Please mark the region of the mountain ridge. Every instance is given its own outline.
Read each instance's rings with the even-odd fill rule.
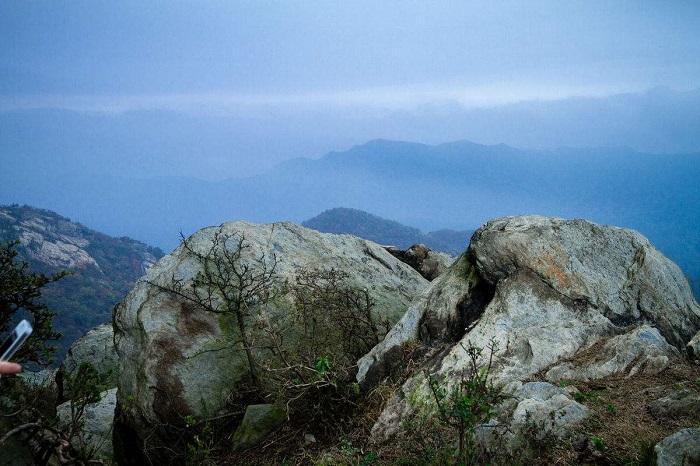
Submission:
[[[47,286],[42,293],[42,298],[55,313],[55,329],[64,335],[57,343],[56,362],[60,361],[71,343],[89,329],[110,320],[112,307],[123,298],[139,277],[163,255],[163,251],[126,237],[113,237],[91,229],[49,210],[23,205],[0,205],[0,242],[19,241],[18,250],[20,259],[28,263],[33,271],[51,274],[67,269],[72,274]]]
[[[434,250],[447,253],[456,256],[463,252],[473,231],[461,231],[445,229],[424,233],[416,228],[404,225],[398,222],[380,217],[359,209],[336,207],[322,212],[316,216],[304,221],[301,225],[326,233],[349,234],[373,241],[386,246],[394,246],[404,249],[416,244],[423,244]]]

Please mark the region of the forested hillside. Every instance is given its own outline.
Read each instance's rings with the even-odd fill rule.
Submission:
[[[405,248],[415,244],[424,244],[432,249],[448,253],[454,256],[460,254],[465,248],[473,231],[448,229],[431,232],[425,234],[418,229],[404,225],[398,222],[380,217],[358,209],[344,208],[334,208],[325,211],[315,217],[303,222],[304,226],[323,232],[345,234],[350,234],[385,245],[390,245]]]
[[[50,308],[56,312],[55,328],[64,335],[59,342],[56,361],[60,361],[68,346],[90,328],[110,320],[112,307],[122,299],[140,276],[163,255],[161,250],[128,238],[114,238],[85,227],[53,212],[26,206],[0,206],[0,242],[19,241],[18,248],[21,259],[29,263],[32,270],[49,274],[64,270],[71,271],[70,275],[46,287],[43,297]]]

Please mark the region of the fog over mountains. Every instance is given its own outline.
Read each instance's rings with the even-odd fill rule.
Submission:
[[[533,213],[581,218],[639,229],[692,276],[700,276],[700,235],[696,229],[700,211],[700,168],[697,136],[700,132],[700,90],[681,92],[658,88],[645,93],[544,102],[528,102],[478,110],[446,106],[351,117],[349,111],[325,115],[300,111],[254,117],[190,114],[186,112],[152,111],[118,113],[80,112],[56,109],[13,110],[0,113],[0,202],[27,204],[52,209],[108,234],[129,236],[168,250],[177,245],[180,230],[187,235],[200,227],[235,219],[265,222],[285,219],[300,222],[334,207],[356,208],[427,231],[443,229],[470,230],[495,216]],[[472,137],[475,141],[500,144],[485,145],[464,140],[434,145],[378,139],[318,158],[290,158],[293,154],[312,155],[329,147],[342,148],[376,134],[435,141]]]
[[[378,105],[309,105],[277,103],[213,108],[209,105],[172,106],[165,103],[143,107],[133,107],[119,100],[84,99],[77,102],[69,98],[25,103],[20,99],[0,96],[0,158],[4,171],[72,176],[77,172],[93,175],[106,174],[136,178],[175,176],[214,180],[241,178],[264,173],[283,161],[299,157],[318,158],[331,151],[352,147],[377,138],[438,144],[448,141],[467,140],[482,144],[504,144],[527,149],[566,147],[628,147],[641,152],[664,153],[697,152],[700,148],[700,90],[676,91],[665,88],[655,88],[645,92],[621,94],[604,97],[583,97],[544,101],[531,101],[481,108],[465,107],[453,101],[440,101],[406,108]],[[127,111],[115,112],[104,110],[122,107]]]
[[[530,213],[587,218],[600,222],[635,228],[643,232],[692,276],[700,275],[700,239],[696,226],[700,213],[699,154],[663,155],[646,154],[627,149],[565,149],[545,151],[521,150],[504,145],[484,146],[465,141],[436,145],[376,140],[346,151],[330,153],[319,160],[299,159],[286,162],[260,176],[214,182],[179,177],[136,178],[78,173],[72,176],[30,170],[2,171],[2,202],[20,202],[52,209],[111,235],[126,235],[169,250],[178,243],[178,232],[190,233],[198,228],[232,219],[245,219],[258,222],[287,219],[299,222],[330,208],[341,206],[356,208],[429,231],[443,228],[471,229],[496,216]]]

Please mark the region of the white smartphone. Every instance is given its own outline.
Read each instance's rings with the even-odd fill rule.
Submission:
[[[0,361],[9,361],[15,353],[32,333],[32,325],[26,320],[22,320],[16,327],[5,341],[0,346]]]

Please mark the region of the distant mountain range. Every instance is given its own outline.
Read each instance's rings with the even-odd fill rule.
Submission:
[[[364,210],[426,231],[474,229],[489,219],[500,216],[534,213],[569,218],[586,218],[596,222],[637,229],[651,239],[657,247],[681,266],[690,277],[700,277],[700,154],[647,154],[624,148],[523,150],[504,145],[485,146],[464,141],[435,145],[375,140],[343,152],[332,152],[320,159],[294,159],[258,176],[217,182],[175,177],[129,178],[110,175],[62,174],[40,167],[0,171],[0,202],[18,202],[45,207],[79,219],[90,227],[117,236],[125,235],[170,250],[178,244],[180,231],[187,234],[205,226],[236,219],[264,222],[286,220],[301,222],[324,210],[342,206]]]
[[[308,112],[294,104],[276,107],[267,105],[257,108],[228,106],[227,111],[207,113],[202,107],[194,112],[149,108],[127,111],[70,111],[70,99],[47,102],[51,108],[22,108],[22,99],[0,99],[0,167],[9,172],[56,173],[66,178],[78,173],[143,179],[158,176],[189,177],[216,180],[262,174],[284,160],[300,156],[319,157],[330,151],[355,145],[377,138],[404,141],[417,141],[431,144],[464,139],[488,145],[502,143],[525,149],[564,147],[629,147],[639,152],[673,154],[700,151],[700,88],[679,91],[659,87],[648,90],[606,96],[574,97],[551,100],[528,100],[500,106],[473,108],[448,101],[407,108],[363,108],[350,105],[322,107]],[[4,82],[0,68],[0,88]]]
[[[72,271],[71,275],[47,286],[42,294],[43,299],[56,314],[55,328],[64,335],[59,342],[55,361],[60,361],[71,343],[85,332],[97,325],[111,320],[111,312],[114,305],[123,298],[146,269],[163,255],[162,251],[128,238],[115,238],[92,230],[50,211],[24,206],[0,206],[0,242],[19,240],[19,257],[29,263],[31,270],[50,274],[65,270]]]
[[[473,231],[442,230],[426,233],[422,233],[419,229],[407,226],[392,220],[388,220],[361,210],[348,208],[334,208],[325,211],[318,215],[301,223],[305,226],[323,232],[341,234],[349,234],[373,241],[383,245],[394,246],[405,249],[415,244],[423,244],[434,250],[450,253],[453,257],[461,254],[466,248]]]

